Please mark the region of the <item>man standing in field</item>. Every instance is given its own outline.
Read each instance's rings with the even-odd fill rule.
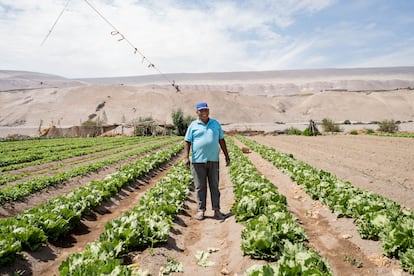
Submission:
[[[200,220],[204,219],[204,215],[206,210],[207,182],[208,181],[210,191],[212,208],[214,211],[214,218],[223,220],[227,217],[220,211],[219,172],[219,145],[225,156],[226,166],[229,165],[230,160],[224,138],[224,134],[220,124],[216,119],[209,118],[209,108],[206,102],[201,102],[196,105],[196,112],[199,118],[192,122],[186,131],[185,140],[185,164],[190,167],[189,153],[191,148],[192,154],[191,167],[194,178],[198,208],[198,212],[194,218]]]

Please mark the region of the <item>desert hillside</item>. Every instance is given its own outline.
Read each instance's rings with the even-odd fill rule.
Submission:
[[[171,114],[174,110],[182,109],[185,115],[195,115],[194,106],[197,101],[207,101],[211,108],[211,116],[218,119],[228,129],[239,127],[255,128],[265,124],[269,128],[286,128],[286,125],[306,122],[311,119],[318,120],[329,118],[339,122],[346,120],[354,122],[368,122],[392,119],[410,123],[414,120],[414,67],[399,67],[395,68],[301,70],[258,72],[245,72],[167,75],[170,79],[174,79],[182,91],[177,93],[174,88],[158,76],[153,76],[74,80],[50,75],[28,72],[0,71],[0,127],[6,132],[16,133],[18,129],[37,129],[42,120],[44,126],[53,124],[63,126],[78,125],[91,117],[106,118],[109,124],[149,117],[165,122],[171,122]]]

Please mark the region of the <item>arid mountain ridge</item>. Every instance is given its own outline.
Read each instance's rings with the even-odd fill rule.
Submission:
[[[0,91],[20,89],[29,89],[51,87],[63,87],[95,84],[100,85],[114,84],[148,86],[155,85],[167,85],[173,80],[184,90],[195,90],[208,91],[217,90],[239,92],[245,94],[254,94],[273,95],[318,92],[322,90],[349,90],[353,91],[366,90],[389,90],[414,86],[414,66],[411,67],[352,68],[285,70],[241,72],[182,73],[173,74],[118,77],[96,78],[85,78],[69,79],[55,75],[31,72],[0,70]],[[262,84],[257,87],[258,81]]]
[[[19,128],[37,128],[42,120],[43,125],[54,124],[65,126],[79,125],[93,115],[101,118],[106,117],[108,124],[136,120],[141,117],[151,117],[162,122],[171,122],[171,115],[174,110],[181,109],[185,115],[195,115],[194,106],[197,101],[207,101],[211,109],[211,116],[218,119],[227,129],[236,128],[254,128],[265,125],[267,129],[287,127],[285,125],[329,118],[338,121],[366,122],[392,119],[410,122],[414,121],[414,67],[379,68],[322,69],[249,72],[196,73],[139,76],[129,77],[69,79],[53,75],[31,72],[0,70],[0,127]],[[173,81],[180,86],[181,92],[177,93],[169,81]],[[98,110],[97,106],[103,103],[103,107]]]

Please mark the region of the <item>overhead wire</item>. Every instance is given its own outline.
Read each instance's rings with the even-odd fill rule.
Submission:
[[[175,88],[177,92],[181,91],[178,85],[176,84],[174,80],[172,81],[157,67],[136,47],[135,47],[133,43],[113,25],[108,19],[91,4],[88,0],[84,0],[84,2],[102,18],[113,30],[112,32],[111,30],[111,35],[115,36],[119,36],[118,41],[124,41],[128,43],[133,49],[134,50],[134,54],[139,54],[141,57],[141,63],[147,62],[148,63],[147,67],[152,68],[158,72],[161,76]],[[51,29],[43,41],[42,44],[45,42],[52,32],[55,26],[70,2],[70,0],[68,0],[65,6],[61,12],[53,25]]]
[[[62,10],[55,21],[51,28],[44,38],[41,44],[42,45],[44,44],[54,29],[57,23],[61,17],[68,6],[70,1],[72,0],[67,0],[67,1]]]

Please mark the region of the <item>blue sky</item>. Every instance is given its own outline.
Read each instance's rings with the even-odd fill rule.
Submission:
[[[176,0],[149,1],[145,0],[88,0],[112,25],[126,37],[131,44],[124,40],[118,41],[120,35],[111,35],[112,27],[106,22],[83,0],[71,0],[46,42],[40,45],[68,0],[0,0],[0,70],[21,70],[55,74],[70,78],[83,77],[101,77],[157,74],[157,69],[164,73],[184,73],[299,69],[404,66],[414,66],[414,1],[410,0],[254,0],[233,1],[217,0],[204,1]],[[135,54],[132,46],[140,51]],[[152,62],[155,68],[147,67]],[[145,54],[144,61],[139,53]]]

